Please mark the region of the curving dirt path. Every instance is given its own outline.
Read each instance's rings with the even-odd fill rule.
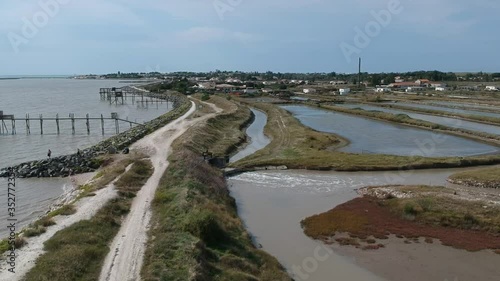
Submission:
[[[206,115],[200,118],[190,120],[186,119],[196,110],[196,105],[192,101],[192,108],[182,117],[140,140],[131,147],[133,149],[141,150],[149,156],[153,164],[154,170],[153,174],[142,188],[134,199],[130,212],[123,223],[119,232],[111,244],[110,251],[105,260],[99,279],[101,281],[110,281],[119,280],[123,281],[132,280],[140,280],[140,272],[142,267],[145,247],[148,238],[147,233],[152,213],[150,207],[156,191],[161,179],[169,164],[167,158],[172,149],[171,146],[174,141],[188,130],[192,126],[198,123],[206,120],[216,115],[215,113]],[[222,110],[216,107],[212,104],[204,103],[212,107],[219,114]]]
[[[49,227],[46,232],[39,236],[30,238],[27,239],[27,245],[20,249],[16,250],[16,259],[15,274],[14,274],[6,270],[11,267],[7,265],[5,260],[0,261],[0,281],[13,281],[22,280],[25,274],[34,267],[36,261],[44,252],[44,243],[52,237],[57,232],[77,222],[90,219],[110,200],[117,196],[117,192],[115,188],[114,183],[119,180],[121,176],[120,176],[104,188],[95,192],[96,196],[83,198],[75,204],[77,212],[70,216],[58,216],[54,218],[56,225]],[[126,170],[127,171],[131,168],[131,164]]]

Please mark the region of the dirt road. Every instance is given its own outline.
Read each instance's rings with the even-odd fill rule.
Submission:
[[[185,115],[134,144],[131,148],[137,150],[141,150],[149,156],[154,167],[154,173],[149,179],[134,199],[130,212],[123,223],[119,232],[112,243],[110,252],[106,258],[101,273],[99,280],[104,281],[125,280],[140,280],[140,273],[143,261],[145,246],[147,239],[147,233],[152,213],[150,207],[161,178],[169,165],[167,158],[171,151],[171,147],[172,143],[192,126],[214,116],[216,114],[209,114],[199,118],[188,120],[186,118],[196,110],[194,102],[193,107]],[[216,112],[221,112],[217,107]]]

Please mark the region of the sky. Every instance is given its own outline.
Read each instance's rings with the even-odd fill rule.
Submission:
[[[357,73],[358,56],[363,58],[363,72],[401,72],[417,70],[433,70],[463,72],[500,72],[500,39],[498,35],[500,4],[497,0],[228,0],[24,0],[22,1],[0,1],[0,75],[101,74],[119,72],[151,72],[234,70],[247,71],[302,72],[330,72]]]

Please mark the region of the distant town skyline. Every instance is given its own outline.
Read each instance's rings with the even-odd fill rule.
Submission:
[[[489,0],[466,1],[462,0],[415,1],[403,0],[252,0],[190,0],[147,0],[139,2],[130,0],[40,0],[36,1],[12,1],[0,3],[0,35],[1,75],[57,75],[102,74],[118,72],[166,72],[183,71],[206,72],[217,69],[224,70],[290,72],[328,72],[357,73],[357,57],[363,57],[363,71],[372,73],[435,70],[446,72],[500,72],[500,38],[494,34],[500,23],[497,13],[500,9],[500,2]]]

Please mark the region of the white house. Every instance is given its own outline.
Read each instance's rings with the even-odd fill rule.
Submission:
[[[499,90],[498,87],[494,86],[486,86],[486,90],[489,91],[498,91]]]
[[[420,87],[416,86],[417,87],[408,87],[406,90],[406,92],[410,92],[421,91],[425,89],[424,87]]]
[[[330,84],[335,85],[343,85],[348,84],[347,81],[330,81]]]
[[[427,79],[419,79],[415,81],[415,84],[422,86],[428,86],[432,83]]]
[[[305,94],[309,94],[316,93],[316,89],[309,88],[305,88],[304,90],[303,88],[303,93]]]
[[[379,87],[374,91],[379,92],[391,92],[391,89],[384,87]]]
[[[254,94],[258,92],[258,89],[250,88],[246,88],[243,92],[246,94]]]
[[[231,78],[229,78],[224,81],[227,83],[237,83],[241,84],[243,82],[239,79]]]
[[[349,89],[351,88],[345,88],[343,89],[339,89],[340,96],[341,95],[345,95],[349,94],[351,90]]]
[[[216,84],[213,82],[207,82],[205,83],[198,83],[196,87],[200,89],[215,89]]]
[[[431,82],[430,86],[433,88],[437,88],[440,87],[442,88],[448,86],[444,83],[436,82]]]

